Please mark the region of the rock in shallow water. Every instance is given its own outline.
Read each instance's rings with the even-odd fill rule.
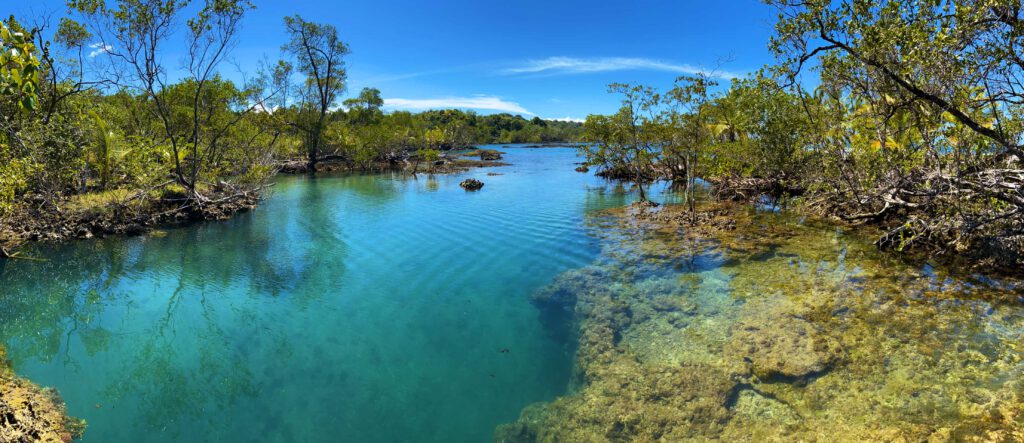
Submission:
[[[502,156],[500,151],[492,150],[479,150],[479,156],[480,160],[485,161],[492,161],[501,160]]]
[[[548,405],[534,405],[524,410],[518,422],[498,427],[495,434],[495,442],[560,441],[570,442],[637,441],[686,441],[701,440],[703,436],[719,434],[731,416],[727,405],[737,385],[726,374],[712,367],[698,364],[643,366],[629,358],[615,359],[603,377],[593,379],[576,395],[563,397]]]
[[[819,333],[812,323],[790,313],[767,310],[758,312],[739,321],[733,328],[731,338],[725,349],[726,353],[730,358],[744,362],[752,374],[763,380],[778,378],[794,381],[804,381],[808,378],[823,373],[829,369],[838,361],[840,353],[839,344],[831,338]]]
[[[480,190],[485,184],[481,181],[471,178],[465,180],[460,183],[460,187],[470,191]]]

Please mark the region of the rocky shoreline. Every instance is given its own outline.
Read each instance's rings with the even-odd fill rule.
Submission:
[[[73,210],[41,209],[34,206],[17,212],[0,221],[0,259],[21,258],[15,249],[29,242],[56,242],[112,235],[138,235],[160,227],[178,226],[201,221],[221,220],[255,208],[262,198],[263,187],[247,189],[220,183],[210,188],[200,204],[173,193],[145,201],[136,198],[133,204],[123,203]],[[427,174],[444,174],[461,173],[473,168],[503,166],[509,164],[499,161],[501,156],[486,150],[471,154],[485,159],[478,160],[461,157],[443,159],[419,172]],[[341,161],[327,161],[317,164],[316,173],[352,172],[409,172],[410,165],[403,163],[376,162],[370,165],[362,165]],[[279,163],[277,174],[307,174],[311,173],[303,160],[289,160]]]
[[[113,235],[138,235],[158,227],[182,225],[198,221],[227,219],[233,215],[254,208],[260,200],[262,188],[241,189],[228,185],[219,185],[212,188],[201,202],[170,194],[135,205],[122,203],[89,208],[58,211],[53,209],[28,208],[8,216],[0,225],[0,258],[20,258],[14,249],[29,242],[55,242]]]

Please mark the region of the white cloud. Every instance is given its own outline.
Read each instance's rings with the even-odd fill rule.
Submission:
[[[560,118],[546,118],[545,120],[561,121],[568,122],[584,123],[585,119],[580,118],[568,117],[562,117]]]
[[[88,55],[88,57],[93,58],[101,54],[110,52],[114,48],[108,44],[104,44],[101,42],[91,44],[87,46],[93,49]]]
[[[423,99],[385,98],[384,105],[389,108],[418,110],[459,108],[464,109],[477,109],[498,111],[530,115],[535,115],[517,103],[507,101],[495,96],[480,95],[471,97],[454,97]]]
[[[710,76],[725,79],[733,79],[741,76],[740,74],[717,70],[712,71],[686,64],[678,64],[644,58],[607,57],[603,58],[590,58],[586,59],[567,57],[551,57],[541,60],[533,60],[520,67],[510,68],[502,71],[506,74],[532,74],[537,73],[560,74],[578,74],[630,70],[653,70],[695,75],[705,73]]]

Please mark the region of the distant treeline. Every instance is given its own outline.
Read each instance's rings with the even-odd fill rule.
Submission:
[[[345,59],[350,50],[332,25],[310,22],[296,15],[282,19],[288,38],[281,45],[282,60],[262,62],[254,72],[242,72],[243,83],[233,82],[221,74],[225,68],[237,69],[227,61],[241,25],[253,5],[246,0],[208,0],[197,2],[173,2],[69,0],[66,17],[10,17],[0,23],[0,220],[22,208],[61,213],[82,196],[118,191],[118,196],[93,200],[117,203],[117,208],[144,206],[144,202],[171,200],[198,208],[259,188],[284,160],[302,159],[313,170],[320,161],[344,162],[356,169],[374,164],[409,165],[409,159],[437,161],[440,151],[483,143],[534,143],[578,140],[582,124],[505,114],[481,116],[467,111],[384,112],[380,90],[367,88],[345,101],[347,78]],[[184,55],[167,51],[170,47],[186,49]]]

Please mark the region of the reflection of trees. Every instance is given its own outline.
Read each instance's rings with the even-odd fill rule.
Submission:
[[[294,345],[272,328],[283,312],[298,310],[315,299],[338,292],[346,270],[347,245],[344,234],[345,212],[382,204],[399,194],[399,182],[355,175],[283,183],[280,197],[268,201],[254,213],[241,215],[229,221],[168,230],[167,235],[85,241],[54,247],[41,247],[34,253],[47,261],[6,261],[0,271],[0,341],[9,343],[10,356],[17,362],[40,361],[44,368],[62,364],[61,379],[108,383],[82,398],[67,397],[73,408],[90,408],[99,398],[135,412],[142,422],[123,426],[178,429],[184,433],[199,432],[207,426],[180,426],[183,420],[217,421],[210,411],[230,411],[240,397],[254,397],[262,390],[251,363],[268,355],[289,355]],[[343,207],[349,192],[354,193],[359,203]],[[199,440],[208,440],[216,436],[194,435]]]
[[[378,175],[356,174],[346,174],[340,176],[326,178],[336,182],[330,186],[337,186],[343,189],[347,192],[355,193],[364,199],[363,204],[383,205],[394,199],[399,185],[407,181],[407,177],[401,177],[393,176],[389,179],[383,179]]]
[[[617,182],[612,182],[607,186],[603,186],[590,188],[584,195],[584,211],[588,212],[624,206],[629,202],[629,191],[625,189],[624,184]]]
[[[83,243],[81,247],[60,247],[49,250],[40,248],[30,254],[41,258],[45,261],[8,260],[0,273],[0,287],[4,288],[0,300],[0,339],[7,341],[17,340],[18,345],[10,348],[12,356],[16,359],[33,357],[42,360],[50,360],[56,357],[70,333],[76,331],[89,337],[90,349],[103,340],[102,336],[106,334],[100,326],[89,325],[100,307],[98,303],[102,293],[109,289],[121,268],[120,261],[124,259],[124,251],[107,245],[103,242]]]

